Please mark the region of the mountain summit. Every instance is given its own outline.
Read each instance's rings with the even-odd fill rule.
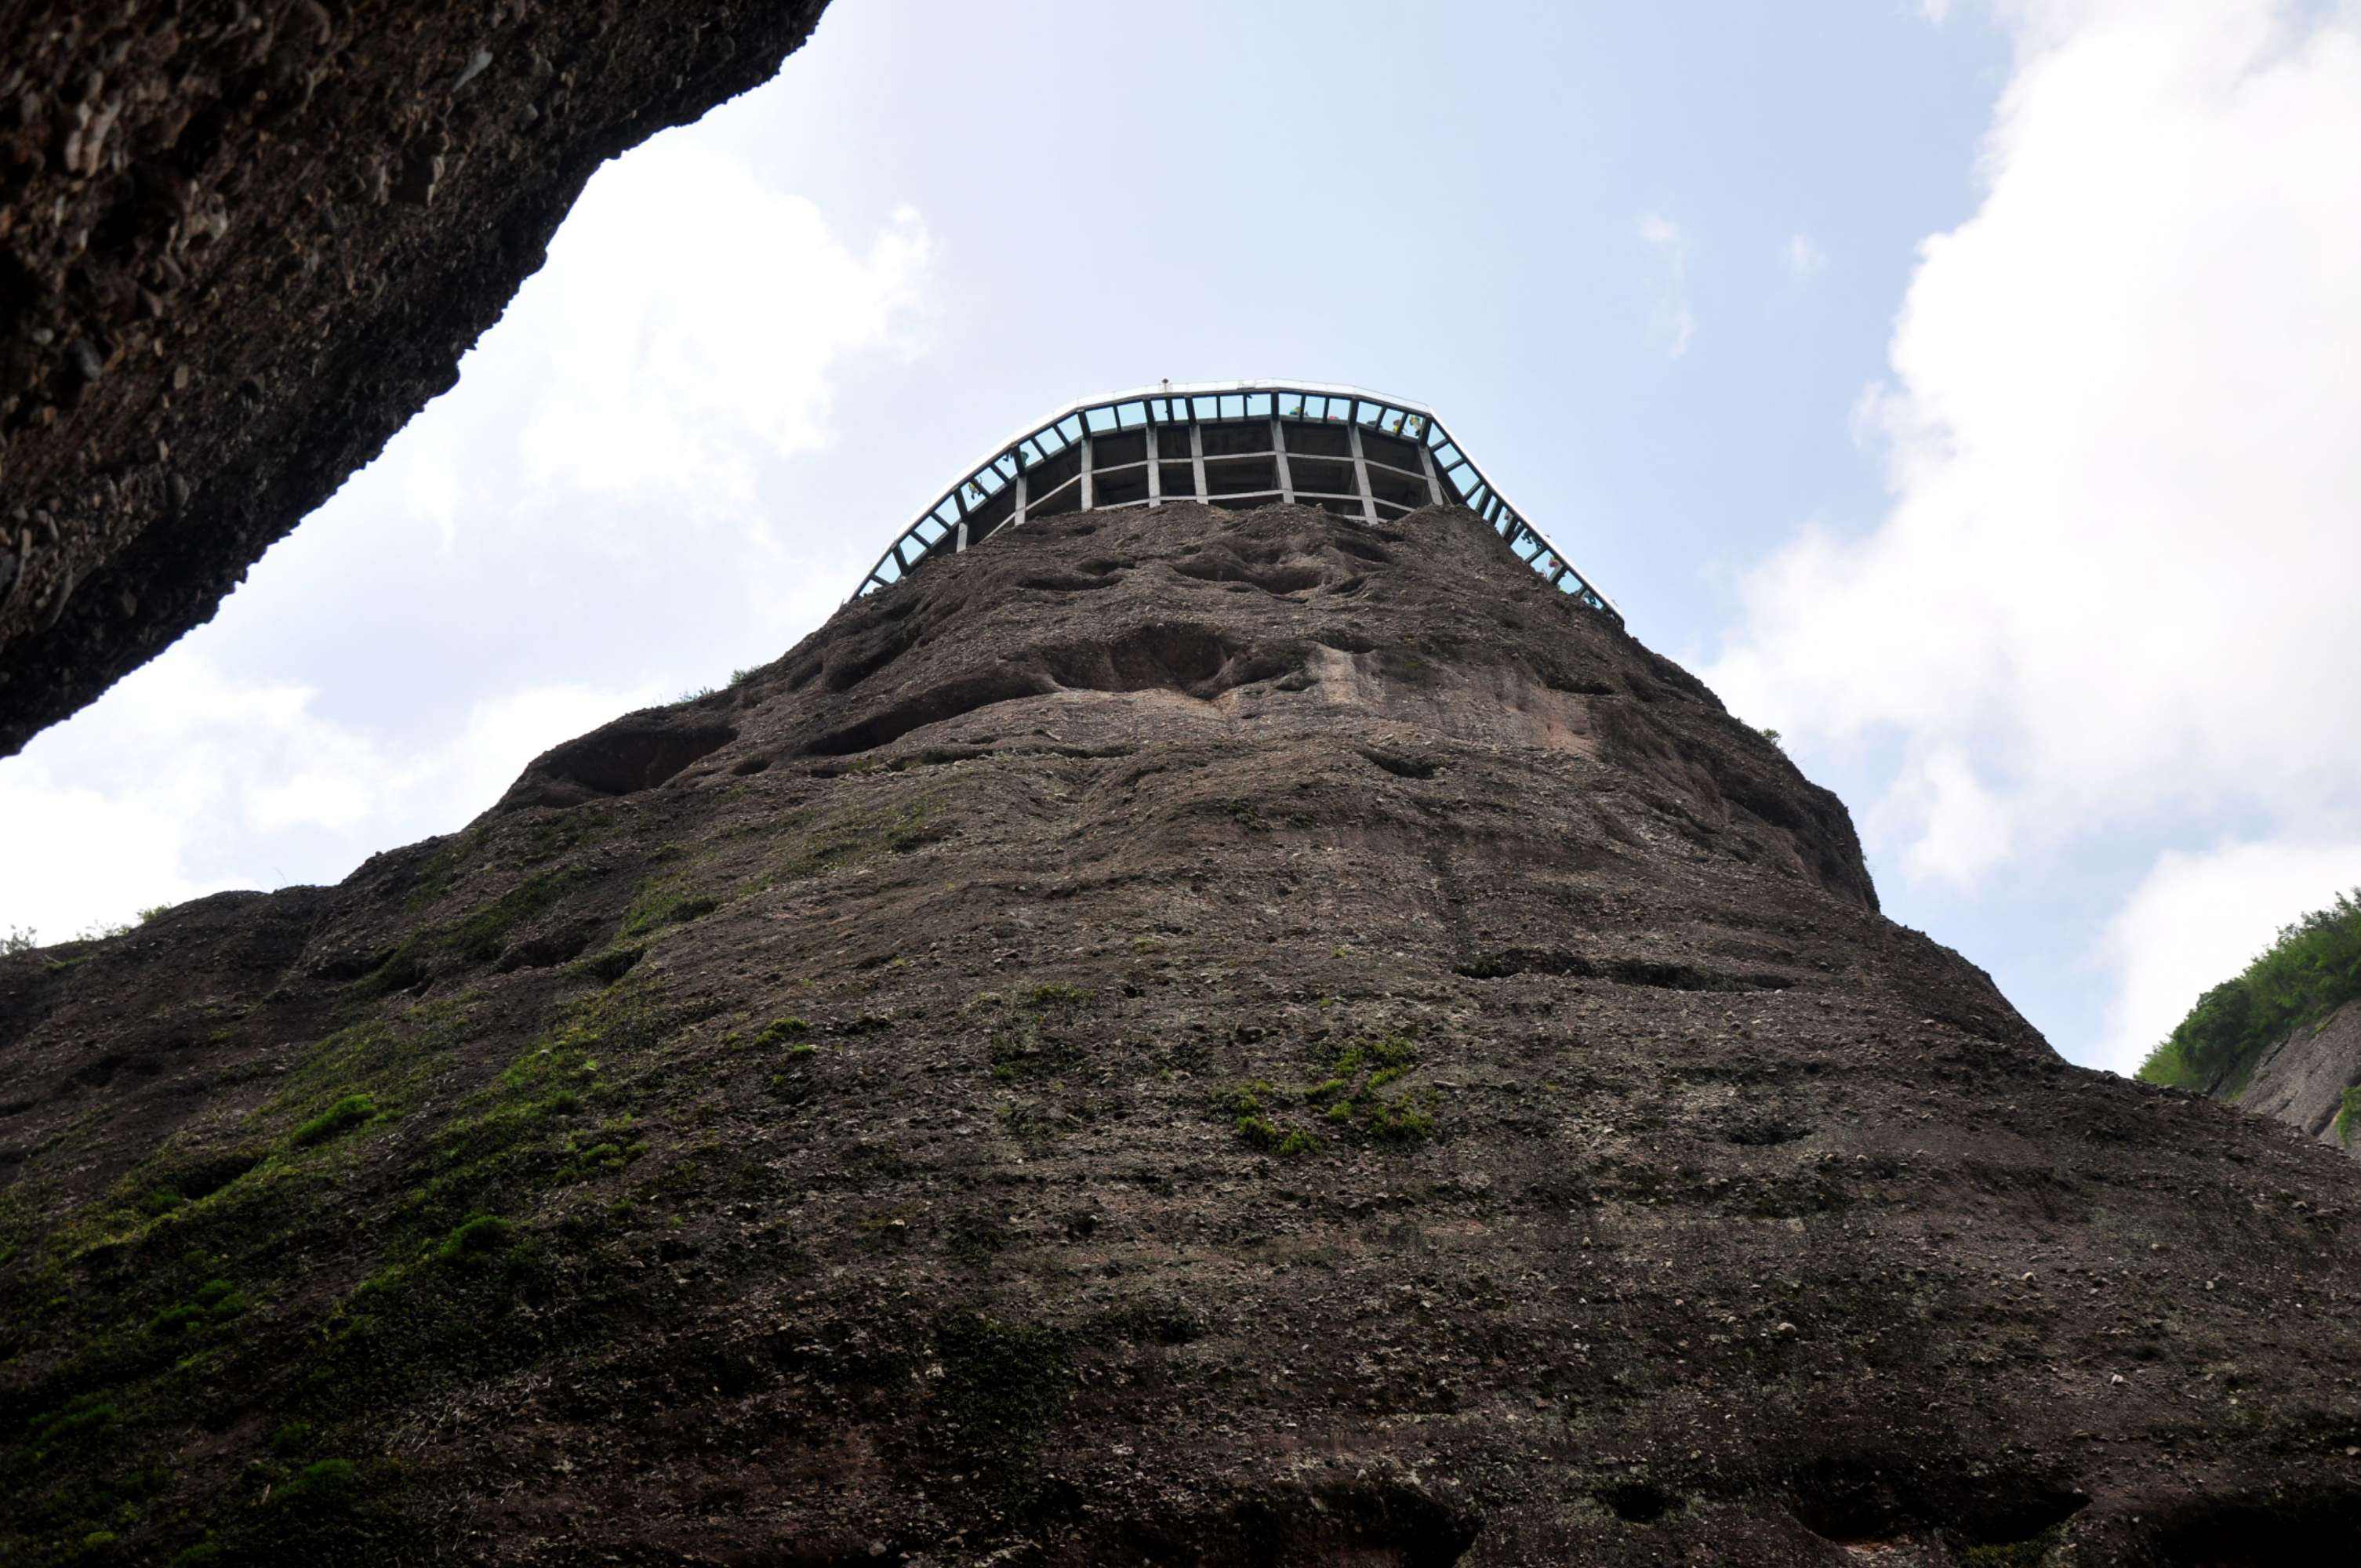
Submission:
[[[2361,1521],[2361,1256],[2350,1168],[2333,1151],[2197,1097],[2071,1069],[1957,955],[1883,918],[1846,812],[1687,674],[1539,578],[1466,510],[1433,505],[1371,526],[1307,507],[1177,505],[1049,517],[925,563],[725,691],[627,718],[545,754],[467,831],[373,859],[339,887],[203,899],[114,938],[0,959],[0,1554],[14,1562],[914,1564],[2271,1563],[2347,1554]]]

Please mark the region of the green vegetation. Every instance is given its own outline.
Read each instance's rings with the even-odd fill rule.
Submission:
[[[434,958],[449,955],[469,964],[488,962],[502,954],[514,929],[547,911],[589,873],[577,870],[559,869],[529,876],[503,894],[450,924],[423,927],[401,942],[376,968],[354,984],[360,997],[382,996],[409,989],[430,976]],[[442,890],[439,883],[412,892],[412,904],[427,900]],[[439,853],[421,880],[447,875]]]
[[[571,1004],[553,1026],[436,1133],[428,1146],[420,1177],[394,1214],[404,1233],[421,1243],[496,1212],[517,1212],[559,1183],[596,1177],[637,1157],[642,1146],[617,1135],[631,1124],[628,1116],[603,1123],[593,1132],[579,1126],[587,1111],[616,1107],[620,1095],[602,1073],[601,1052],[628,1052],[653,1043],[664,1028],[653,985],[626,981]]]
[[[771,883],[791,882],[817,876],[886,853],[908,853],[950,836],[956,817],[943,808],[943,791],[938,787],[884,806],[856,797],[823,814],[810,807],[788,811],[771,819],[785,850],[771,869]],[[873,772],[877,764],[855,763],[845,770],[849,774]]]
[[[1232,1118],[1238,1135],[1256,1147],[1285,1157],[1318,1153],[1325,1145],[1318,1132],[1292,1124],[1281,1107],[1295,1101],[1316,1112],[1330,1133],[1403,1145],[1423,1141],[1436,1134],[1434,1091],[1389,1090],[1417,1066],[1417,1044],[1406,1035],[1392,1033],[1348,1043],[1321,1064],[1322,1079],[1297,1091],[1283,1091],[1264,1079],[1238,1084],[1215,1096],[1215,1110]]]
[[[266,1126],[291,1126],[278,1159],[306,1150],[330,1151],[349,1134],[374,1122],[390,1120],[414,1108],[429,1093],[464,1039],[470,1009],[456,999],[419,1004],[397,1021],[366,1019],[324,1037],[283,1080],[281,1091],[264,1107],[259,1118]],[[244,1157],[244,1166],[173,1173],[167,1184],[189,1198],[200,1196],[198,1187],[218,1186],[269,1155],[258,1147]]]
[[[1966,1548],[1961,1560],[1970,1568],[2042,1568],[2063,1539],[2060,1527],[2053,1527],[2024,1541],[1971,1545]]]
[[[724,686],[719,687],[708,685],[687,689],[671,700],[673,705],[693,702],[713,696],[721,690],[735,689],[759,672],[760,666],[733,670]]]
[[[2353,1142],[2356,1123],[2361,1123],[2361,1084],[2346,1088],[2343,1092],[2340,1108],[2334,1122],[2334,1129],[2341,1142],[2349,1147]]]
[[[343,1422],[390,1401],[412,1398],[453,1381],[500,1376],[539,1357],[553,1332],[550,1269],[540,1253],[510,1220],[478,1212],[455,1226],[441,1239],[362,1281],[330,1316],[298,1387],[295,1409],[324,1426]]]
[[[423,910],[447,892],[456,874],[462,856],[480,846],[487,833],[480,823],[467,835],[451,837],[421,866],[404,900],[405,912],[415,913]]]
[[[2274,943],[2239,975],[2211,989],[2141,1067],[2138,1076],[2147,1081],[2235,1097],[2266,1048],[2299,1027],[2316,1023],[2361,993],[2361,897],[2341,894],[2334,905],[2282,928]]]
[[[1331,1123],[1358,1126],[1371,1136],[1395,1143],[1420,1142],[1434,1135],[1433,1091],[1401,1091],[1389,1095],[1383,1091],[1415,1068],[1419,1056],[1415,1043],[1405,1035],[1391,1034],[1347,1046],[1330,1061],[1327,1079],[1304,1092],[1308,1102],[1324,1105],[1324,1113]]]
[[[291,1509],[318,1510],[347,1508],[357,1496],[359,1486],[356,1466],[348,1460],[331,1459],[313,1462],[303,1468],[280,1493],[277,1500],[281,1508]]]
[[[421,1003],[336,1030],[300,1055],[241,1125],[211,1125],[171,1137],[109,1187],[69,1210],[22,1183],[0,1197],[15,1417],[0,1426],[0,1559],[42,1568],[93,1560],[258,1565],[335,1561],[374,1565],[424,1558],[403,1514],[404,1468],[372,1453],[385,1408],[469,1379],[506,1376],[596,1332],[627,1290],[609,1260],[561,1284],[544,1238],[554,1228],[631,1229],[622,1175],[645,1150],[635,1113],[668,1069],[658,1046],[709,1014],[666,1004],[659,981],[640,978],[566,1000],[512,1059],[484,1059],[472,996]],[[191,1508],[177,1455],[188,1431],[225,1432],[253,1418],[240,1463]],[[683,1189],[710,1190],[718,1167],[702,1161]],[[479,933],[530,905],[519,899],[484,917]],[[368,1134],[397,1116],[409,1137],[383,1141]],[[306,1281],[326,1278],[340,1288],[325,1306]],[[611,1192],[567,1197],[573,1185],[612,1182]],[[357,1192],[372,1223],[352,1224]]]
[[[497,898],[463,917],[446,937],[446,946],[460,957],[475,963],[498,958],[513,928],[544,912],[555,904],[580,873],[558,871],[530,876]]]
[[[446,1262],[473,1261],[506,1249],[511,1239],[514,1228],[510,1222],[493,1215],[479,1213],[470,1217],[456,1227],[437,1249],[437,1256]]]
[[[168,1337],[180,1335],[193,1324],[201,1324],[203,1320],[203,1313],[193,1305],[183,1304],[168,1309],[150,1321],[148,1327],[151,1333]]]
[[[1284,1125],[1269,1114],[1268,1104],[1279,1092],[1268,1080],[1257,1080],[1234,1087],[1217,1097],[1217,1108],[1235,1117],[1234,1125],[1242,1138],[1259,1148],[1286,1157],[1316,1153],[1323,1146],[1323,1139],[1310,1130]]]
[[[605,983],[611,983],[629,972],[645,954],[645,947],[641,945],[613,947],[602,952],[577,961],[569,967],[569,973]]]
[[[309,1146],[324,1142],[376,1118],[379,1113],[374,1099],[367,1093],[355,1093],[341,1098],[326,1111],[301,1124],[293,1134],[292,1140],[297,1146]]]
[[[810,1026],[807,1021],[797,1016],[784,1016],[773,1020],[755,1036],[752,1044],[757,1047],[773,1047],[796,1040],[808,1032]],[[797,1055],[807,1052],[811,1048],[807,1046],[796,1047]]]
[[[719,906],[719,901],[711,897],[689,895],[675,886],[651,880],[642,883],[625,916],[622,930],[624,937],[642,937],[667,926],[686,923],[710,913]]]
[[[11,956],[31,950],[38,946],[38,933],[31,927],[13,927],[0,933],[0,957]]]

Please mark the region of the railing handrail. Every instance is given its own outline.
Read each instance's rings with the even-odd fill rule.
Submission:
[[[979,542],[964,537],[971,491],[990,499],[1015,477],[1004,466],[1013,462],[1019,475],[1030,466],[1023,451],[1029,444],[1041,455],[1044,436],[1056,439],[1049,456],[1095,436],[1145,427],[1219,422],[1232,417],[1287,421],[1280,400],[1296,399],[1294,422],[1362,424],[1400,437],[1414,419],[1420,427],[1416,436],[1437,479],[1436,491],[1476,512],[1515,548],[1529,539],[1536,548],[1524,558],[1545,580],[1621,622],[1619,608],[1530,519],[1500,492],[1428,405],[1352,385],[1307,381],[1234,380],[1156,384],[1097,394],[1064,404],[1046,418],[1022,425],[959,477],[897,534],[855,591],[855,598],[892,584],[957,536],[956,549]],[[1301,412],[1307,400],[1322,402],[1322,417],[1311,420]],[[1136,424],[1123,424],[1121,411],[1137,405],[1143,415]],[[1110,429],[1093,429],[1090,416],[1104,411],[1112,419]],[[1266,412],[1245,413],[1249,400],[1269,398]],[[1326,405],[1345,401],[1352,413],[1339,422]],[[1213,400],[1216,412],[1209,420],[1197,411],[1198,400]],[[1222,400],[1238,399],[1240,416],[1221,413]],[[1166,418],[1157,419],[1148,404],[1164,403]],[[1359,417],[1364,407],[1378,411],[1374,420]],[[1074,436],[1060,428],[1078,421]],[[1177,404],[1186,411],[1185,419],[1172,417]],[[1447,450],[1453,458],[1447,465],[1437,460]],[[931,523],[938,532],[930,540],[924,532]]]

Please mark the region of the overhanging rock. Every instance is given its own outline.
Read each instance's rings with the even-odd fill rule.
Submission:
[[[212,613],[249,565],[362,465],[429,399],[455,384],[458,357],[498,316],[599,162],[762,82],[809,35],[826,0],[680,0],[658,7],[585,1],[247,0],[239,5],[0,0],[0,756],[82,707]]]

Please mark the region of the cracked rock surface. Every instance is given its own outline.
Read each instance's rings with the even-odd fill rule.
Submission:
[[[82,707],[210,614],[251,565],[456,378],[457,361],[544,258],[545,243],[598,162],[761,82],[808,35],[826,0],[680,0],[657,6],[605,0],[0,0],[0,756]]]
[[[2361,1003],[2348,1003],[2317,1023],[2301,1025],[2265,1051],[2234,1088],[2216,1088],[2214,1095],[2254,1113],[2272,1117],[2330,1146],[2361,1160],[2361,1117],[2347,1113],[2348,1099],[2361,1084]]]
[[[2070,1068],[1960,957],[1882,917],[1846,812],[1689,675],[1544,587],[1468,513],[1435,508],[1374,530],[1306,509],[1173,507],[1063,517],[997,537],[861,602],[726,692],[629,717],[545,754],[467,830],[375,858],[340,886],[206,898],[122,935],[0,960],[0,1557],[75,1563],[97,1532],[123,1560],[238,1563],[2180,1564],[2345,1560],[2361,1518],[2361,1241],[2350,1162],[2290,1130],[2202,1100]]]

